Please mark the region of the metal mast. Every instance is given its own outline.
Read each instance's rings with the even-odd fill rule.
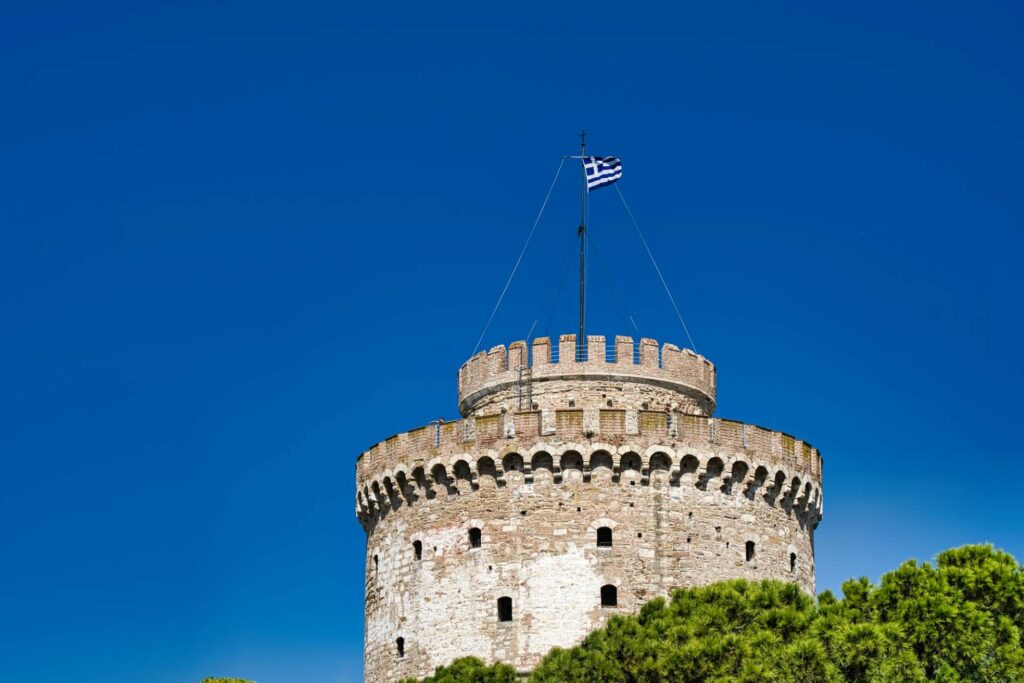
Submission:
[[[579,306],[579,328],[576,349],[576,361],[584,361],[586,345],[585,328],[585,298],[586,218],[586,195],[587,191],[585,159],[585,141],[586,133],[584,129],[580,133],[581,155],[581,202],[580,223],[578,229],[580,248]]]

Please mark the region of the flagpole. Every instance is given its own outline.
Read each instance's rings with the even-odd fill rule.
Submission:
[[[580,133],[581,155],[581,215],[578,233],[580,244],[579,310],[579,329],[576,350],[576,361],[583,361],[585,357],[586,340],[585,333],[585,256],[586,222],[585,208],[586,204],[586,170],[583,158],[585,154],[585,141],[586,133],[584,129]]]

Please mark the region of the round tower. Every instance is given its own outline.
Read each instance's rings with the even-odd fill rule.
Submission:
[[[714,365],[694,352],[648,339],[589,337],[578,347],[575,335],[563,335],[554,348],[547,338],[495,347],[468,360],[458,373],[459,422],[439,422],[390,437],[358,458],[356,515],[367,533],[365,671],[367,681],[393,681],[406,676],[425,676],[456,658],[471,655],[528,671],[554,646],[573,646],[613,614],[634,612],[650,599],[679,588],[735,578],[787,580],[814,594],[814,530],[822,517],[821,456],[811,445],[781,432],[714,417],[716,386]]]

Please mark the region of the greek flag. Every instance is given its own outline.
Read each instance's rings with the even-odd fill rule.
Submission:
[[[622,175],[622,161],[616,157],[597,157],[585,156],[583,159],[588,191],[613,183],[620,179]]]

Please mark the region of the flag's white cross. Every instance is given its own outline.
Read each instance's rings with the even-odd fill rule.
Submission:
[[[584,164],[587,180],[588,191],[609,184],[618,180],[621,176],[621,161],[614,157],[601,158],[599,157],[588,157],[584,159]]]

